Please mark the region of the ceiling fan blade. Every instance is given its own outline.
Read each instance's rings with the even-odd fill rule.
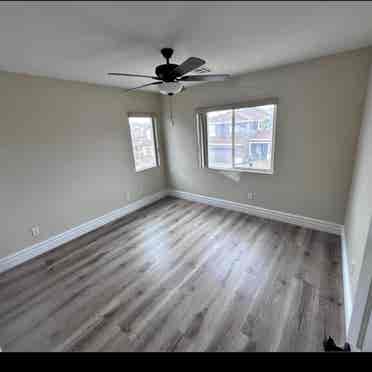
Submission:
[[[109,76],[121,76],[134,77],[138,77],[149,78],[157,80],[162,80],[155,76],[144,75],[134,74],[118,73],[112,72],[114,73],[108,73]]]
[[[226,74],[218,74],[214,75],[190,75],[181,77],[178,81],[191,81],[189,82],[196,81],[222,81],[227,79],[231,77],[230,75]]]
[[[160,82],[155,82],[146,84],[132,88],[125,90],[124,91],[126,92],[138,89],[149,86],[153,85],[157,85],[162,84],[162,81],[158,81]]]
[[[187,73],[192,71],[201,66],[205,64],[205,61],[199,58],[194,57],[190,57],[185,61],[174,69],[171,73],[171,77],[174,78],[179,77]]]

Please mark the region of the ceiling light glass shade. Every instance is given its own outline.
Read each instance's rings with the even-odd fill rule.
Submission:
[[[168,95],[173,95],[179,93],[182,89],[182,84],[178,82],[164,82],[160,85],[159,86],[159,90],[161,94]]]

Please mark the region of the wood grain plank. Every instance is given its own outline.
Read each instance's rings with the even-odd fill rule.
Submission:
[[[157,202],[0,275],[0,344],[5,351],[190,351],[322,351],[323,336],[330,335],[340,344],[344,342],[343,310],[340,239],[336,236],[299,227],[174,198],[166,198]]]

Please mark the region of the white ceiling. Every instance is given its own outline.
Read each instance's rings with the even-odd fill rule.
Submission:
[[[163,47],[173,47],[175,51],[173,63],[180,63],[189,56],[203,57],[213,73],[228,73],[236,75],[251,71],[298,61],[351,49],[372,45],[372,2],[278,2],[181,2],[177,1],[147,2],[51,2],[2,2],[0,6],[0,69],[10,71],[124,87],[131,87],[151,81],[140,78],[127,78],[109,77],[105,74],[110,71],[145,74],[153,74],[155,66],[164,62],[159,50]]]

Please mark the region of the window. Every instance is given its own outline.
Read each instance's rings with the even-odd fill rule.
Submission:
[[[137,114],[130,114],[128,118],[134,159],[136,172],[142,171],[148,169],[159,166],[159,162],[155,121],[153,115]]]
[[[222,168],[232,168],[233,165],[232,160],[232,110],[223,110],[217,111],[207,112],[208,151],[209,167]]]
[[[198,137],[198,141],[200,148],[200,156],[201,166],[216,169],[243,171],[273,174],[276,111],[277,105],[275,99],[264,100],[264,101],[241,105],[218,108],[197,110]]]

